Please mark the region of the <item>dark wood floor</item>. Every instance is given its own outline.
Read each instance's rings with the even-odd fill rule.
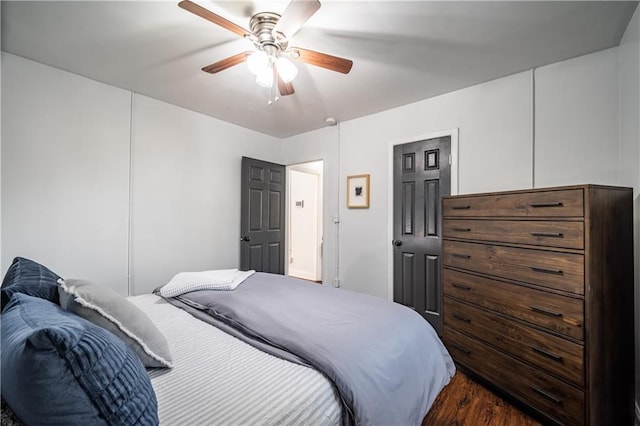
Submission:
[[[458,371],[450,382],[438,396],[431,409],[423,421],[422,426],[481,426],[485,425],[498,426],[539,426],[540,423],[532,419],[504,400]]]

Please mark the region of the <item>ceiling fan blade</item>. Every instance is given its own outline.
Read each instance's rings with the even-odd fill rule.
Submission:
[[[292,0],[289,4],[274,28],[274,31],[281,33],[289,40],[307,21],[311,16],[317,12],[321,5],[318,0]]]
[[[295,92],[293,86],[290,82],[285,82],[280,76],[276,68],[277,67],[273,67],[273,76],[278,88],[278,90],[281,96],[286,96],[291,95]]]
[[[282,79],[278,78],[277,80],[277,84],[279,92],[281,96],[286,96],[291,95],[295,93],[293,86],[290,82],[284,82]]]
[[[178,6],[198,16],[203,18],[228,30],[233,32],[242,37],[249,36],[251,35],[251,33],[238,25],[216,14],[193,2],[189,0],[183,0],[178,3]]]
[[[210,65],[203,67],[202,71],[209,73],[214,74],[236,65],[246,61],[247,57],[253,52],[247,51],[232,56],[219,61]]]
[[[345,74],[349,73],[352,67],[353,63],[351,60],[346,59],[311,50],[295,47],[288,49],[292,58],[300,61],[306,63]]]

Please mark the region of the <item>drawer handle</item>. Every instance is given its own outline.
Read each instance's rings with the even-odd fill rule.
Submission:
[[[531,202],[530,207],[534,208],[538,208],[557,207],[563,207],[563,203],[561,202],[554,202],[550,203],[532,203]]]
[[[472,230],[469,228],[452,228],[452,231],[459,232],[469,232]]]
[[[530,235],[537,237],[547,237],[560,238],[564,238],[564,237],[563,233],[557,233],[537,232],[531,232]]]
[[[471,351],[457,344],[452,343],[449,345],[456,349],[462,352],[467,355],[470,355],[471,353]]]
[[[472,257],[469,255],[454,253],[452,253],[452,256],[458,258],[466,259],[470,259]]]
[[[463,285],[456,283],[451,283],[452,286],[458,289],[464,290],[466,291],[470,291],[471,289],[471,287]]]
[[[466,210],[471,208],[471,206],[470,205],[467,205],[463,206],[453,206],[452,209],[455,210]]]
[[[535,346],[531,346],[532,350],[548,357],[556,361],[561,362],[563,361],[563,357],[561,356],[545,350],[541,348]]]
[[[456,319],[467,323],[471,323],[471,319],[468,318],[464,316],[460,315],[456,313],[453,313],[452,316]]]
[[[554,395],[544,391],[535,386],[531,385],[530,384],[530,388],[539,394],[548,399],[559,405],[562,405],[562,400],[558,398]]]
[[[555,270],[537,267],[529,267],[535,272],[557,275],[563,275],[563,271],[561,270]]]
[[[549,310],[548,309],[533,305],[529,306],[533,311],[544,314],[557,317],[561,317],[562,313],[557,312]]]

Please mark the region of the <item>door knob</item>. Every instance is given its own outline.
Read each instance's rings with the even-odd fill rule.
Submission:
[[[403,244],[401,240],[393,240],[392,243],[394,246],[398,247],[402,245]]]
[[[240,241],[248,242],[251,241],[251,237],[247,236],[242,236],[240,239]]]

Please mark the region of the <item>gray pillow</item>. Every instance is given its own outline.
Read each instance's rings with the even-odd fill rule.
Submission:
[[[107,288],[84,280],[66,279],[57,281],[60,285],[59,289],[60,305],[63,309],[74,313],[99,326],[103,327],[117,336],[138,355],[145,367],[172,367],[172,359],[166,339],[144,312],[120,295]]]

